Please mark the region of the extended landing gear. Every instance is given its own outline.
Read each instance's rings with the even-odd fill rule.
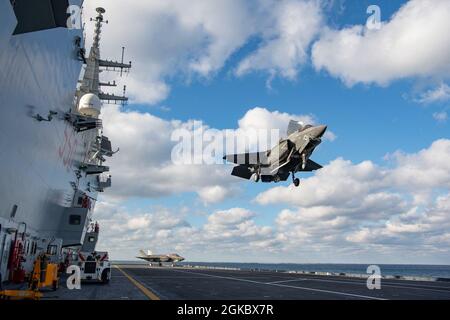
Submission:
[[[253,177],[254,182],[259,182],[261,178],[261,169],[258,167],[257,167],[254,172]]]
[[[295,174],[293,172],[292,175],[293,183],[295,187],[299,187],[300,183],[300,179],[299,178],[295,178]]]

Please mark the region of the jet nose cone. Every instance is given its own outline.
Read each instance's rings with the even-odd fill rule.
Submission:
[[[316,131],[317,137],[322,137],[326,131],[327,130],[327,126],[325,125],[321,125],[316,127]]]

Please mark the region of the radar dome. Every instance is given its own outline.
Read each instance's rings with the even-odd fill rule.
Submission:
[[[97,95],[90,93],[82,96],[79,102],[78,111],[81,114],[87,116],[94,117],[98,117],[101,111],[101,101]]]

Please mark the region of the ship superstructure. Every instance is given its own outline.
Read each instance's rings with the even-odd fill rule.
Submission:
[[[33,263],[40,254],[45,253],[56,263],[63,261],[64,248],[79,249],[84,242],[87,230],[92,222],[92,216],[98,193],[111,186],[111,176],[104,162],[115,153],[108,138],[103,135],[100,117],[102,102],[126,103],[127,97],[104,93],[101,86],[112,86],[116,83],[101,83],[99,76],[102,69],[125,71],[130,68],[132,64],[102,60],[100,56],[100,38],[105,10],[98,7],[95,22],[94,42],[88,57],[85,56],[83,29],[68,28],[69,6],[82,6],[82,0],[61,1],[47,0],[45,6],[38,1],[16,0],[0,0],[0,102],[1,108],[0,131],[0,281],[22,281],[32,271]],[[83,75],[80,81],[80,71]]]

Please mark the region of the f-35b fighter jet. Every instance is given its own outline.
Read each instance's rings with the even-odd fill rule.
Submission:
[[[270,150],[261,152],[227,155],[222,159],[238,165],[233,168],[231,175],[249,180],[253,177],[254,181],[271,182],[275,182],[286,181],[292,174],[293,183],[297,188],[300,184],[300,180],[294,176],[296,172],[310,172],[322,168],[322,166],[309,159],[316,147],[321,143],[321,139],[328,127],[324,125],[315,126],[309,125],[303,125],[296,121],[291,120],[288,127],[287,133],[288,137],[280,141],[275,147]]]
[[[175,266],[175,263],[179,262],[184,260],[185,258],[175,253],[169,254],[153,254],[149,249],[146,254],[146,252],[142,250],[139,251],[141,255],[136,258],[138,258],[149,262],[152,267],[152,263],[156,263],[160,266],[162,266],[162,263],[172,263],[172,266]]]

